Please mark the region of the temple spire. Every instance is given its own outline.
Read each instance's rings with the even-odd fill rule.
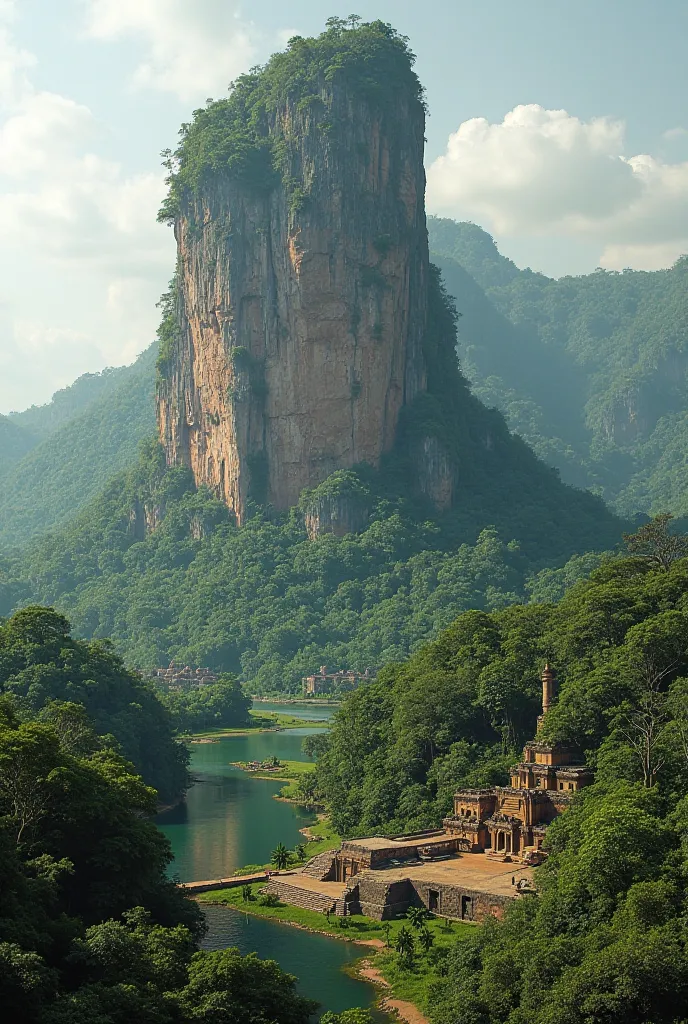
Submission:
[[[556,682],[556,676],[548,661],[546,662],[542,674],[542,715],[544,716],[549,709],[553,701]]]

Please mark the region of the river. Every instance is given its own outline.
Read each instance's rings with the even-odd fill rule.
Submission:
[[[253,779],[229,763],[235,761],[262,760],[273,754],[283,760],[305,760],[301,747],[302,739],[318,730],[307,728],[274,733],[260,733],[224,737],[215,742],[192,745],[191,771],[197,783],[189,790],[185,803],[158,815],[158,825],[170,840],[175,858],[171,872],[182,881],[201,880],[226,877],[245,864],[264,864],[279,841],[291,848],[304,839],[298,830],[315,819],[295,805],[272,799],[284,783]],[[361,957],[364,951],[354,944],[291,928],[278,922],[252,917],[220,905],[206,908],[209,930],[203,946],[209,950],[237,946],[242,953],[256,952],[260,957],[278,960],[283,969],[299,977],[299,991],[321,1003],[323,1010],[341,1011],[353,1007],[373,1007],[375,988],[348,976],[343,969]],[[315,705],[283,705],[259,702],[257,709],[282,711],[313,721],[326,722],[334,709]]]

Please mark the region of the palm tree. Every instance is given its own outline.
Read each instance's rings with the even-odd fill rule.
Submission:
[[[425,953],[427,954],[433,945],[434,941],[432,934],[425,925],[423,928],[419,929],[418,936],[418,940]]]
[[[288,865],[290,858],[290,854],[284,843],[279,843],[273,851],[271,857],[271,861],[278,870],[284,870]]]
[[[406,917],[413,928],[419,931],[424,928],[426,923],[429,918],[429,910],[424,906],[420,906],[418,907],[410,907],[407,911]]]
[[[408,970],[413,968],[415,949],[415,945],[412,933],[403,925],[397,935],[395,946],[401,962]]]

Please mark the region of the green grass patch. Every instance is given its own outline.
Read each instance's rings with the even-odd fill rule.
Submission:
[[[248,714],[259,723],[261,727],[298,728],[322,728],[327,725],[321,721],[316,721],[300,718],[296,715],[292,715],[284,712],[266,711],[255,709],[251,709]]]
[[[429,1014],[431,1009],[431,989],[434,984],[441,981],[443,965],[450,950],[457,942],[463,940],[477,927],[464,922],[436,919],[426,922],[433,939],[433,945],[427,953],[423,951],[418,940],[418,933],[406,921],[407,929],[414,938],[416,948],[412,968],[403,963],[394,948],[385,948],[375,956],[374,965],[389,984],[393,996],[398,999],[410,1002],[424,1014]],[[395,944],[392,938],[391,947]]]
[[[315,838],[308,840],[307,847],[307,857],[309,859],[321,853],[338,848],[342,842],[342,838],[337,832],[332,825],[330,819],[326,817],[317,822],[315,825],[309,826],[310,835]]]
[[[207,730],[194,732],[190,739],[220,737],[234,734],[241,735],[254,731],[299,728],[323,728],[323,723],[299,718],[293,715],[278,712],[249,710],[250,721],[242,725],[233,727],[223,727]]]
[[[403,919],[384,923],[362,916],[342,918],[331,917],[329,923],[325,915],[302,908],[286,905],[275,907],[262,906],[258,901],[259,892],[265,885],[264,881],[251,884],[252,900],[244,900],[241,888],[231,888],[198,894],[195,898],[201,903],[226,905],[252,915],[272,919],[349,940],[376,939],[386,942],[388,937],[392,945],[402,925],[409,928],[409,922]],[[434,937],[436,946],[449,946],[458,938],[467,934],[473,926],[457,923],[449,924],[439,918],[428,921],[428,927]],[[385,970],[392,972],[393,965],[387,966],[386,957],[395,962],[397,958],[391,952],[385,956]],[[414,983],[415,975],[409,975],[409,984]],[[425,964],[425,958],[419,958],[419,964]]]

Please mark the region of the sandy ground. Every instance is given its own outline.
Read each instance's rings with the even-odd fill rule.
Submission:
[[[522,879],[532,882],[534,869],[525,867],[516,862],[504,862],[500,860],[492,860],[481,853],[469,854],[454,856],[448,860],[410,866],[401,865],[393,868],[377,869],[372,873],[382,881],[389,882],[407,878],[414,880],[451,884],[496,895],[513,896],[515,889],[512,879],[517,883]]]
[[[429,1024],[428,1019],[410,1002],[396,999],[385,996],[380,1002],[380,1008],[384,1011],[393,1013],[400,1019],[410,1024]],[[377,986],[383,989],[389,989],[389,984],[380,973],[378,969],[374,967],[370,961],[363,960],[357,972],[359,976],[372,982]]]

